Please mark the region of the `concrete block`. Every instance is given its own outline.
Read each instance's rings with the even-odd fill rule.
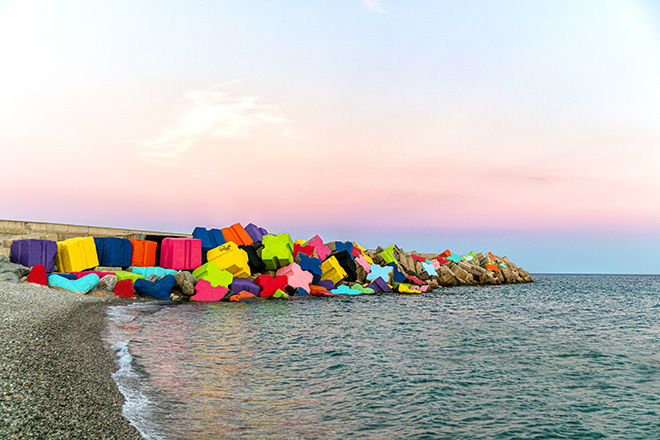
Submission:
[[[354,282],[357,280],[356,265],[352,255],[350,254],[348,250],[345,249],[338,252],[333,255],[343,269],[346,273],[344,279],[350,282]],[[351,247],[352,250],[352,244]]]
[[[222,229],[222,233],[226,242],[232,242],[238,245],[248,245],[252,244],[253,240],[250,236],[240,224],[241,223],[237,223],[233,225]]]
[[[323,261],[332,253],[329,247],[323,243],[323,240],[317,235],[310,239],[307,243],[307,245],[313,246],[319,259]]]
[[[264,235],[262,242],[264,247],[261,254],[261,258],[264,262],[267,270],[276,270],[293,262],[293,243],[289,234],[284,233],[276,236],[272,235]]]
[[[287,276],[287,285],[296,288],[302,288],[309,292],[309,287],[315,277],[312,273],[305,271],[296,263],[292,263],[282,268],[278,269],[276,275],[279,276]]]
[[[131,241],[125,238],[107,237],[94,237],[94,239],[99,265],[104,266],[127,267],[131,265],[132,257],[132,251],[133,247]]]
[[[252,281],[248,279],[242,279],[236,278],[235,280],[234,278],[230,287],[233,292],[238,294],[243,291],[246,291],[250,293],[254,296],[259,296],[261,288]]]
[[[201,279],[195,284],[195,295],[191,296],[190,299],[192,301],[222,301],[225,297],[229,291],[227,287],[221,285],[215,286],[207,280]]]
[[[148,267],[156,266],[156,257],[158,246],[158,242],[139,239],[129,239],[132,246],[132,251],[131,266]]]
[[[217,265],[219,269],[229,271],[234,277],[241,278],[247,278],[251,275],[251,271],[249,263],[249,257],[246,251],[242,249],[232,241],[231,241],[211,250],[207,252],[207,260]]]
[[[254,242],[261,242],[264,235],[268,235],[268,231],[266,229],[259,227],[253,223],[249,223],[244,229],[253,241]]]
[[[202,255],[201,257],[201,242],[199,239],[187,238],[166,238],[162,241],[161,250],[160,265],[165,268],[177,270],[191,270],[201,266]]]
[[[208,281],[213,287],[222,286],[228,288],[233,280],[233,276],[228,270],[221,270],[214,262],[208,262],[193,271],[192,274],[196,279]]]
[[[14,240],[10,246],[10,262],[20,264],[27,267],[32,267],[36,265],[43,265],[47,272],[53,272],[55,269],[55,259],[58,251],[58,247],[56,241],[35,239]]]
[[[137,294],[154,298],[158,300],[170,300],[170,294],[176,282],[176,278],[172,275],[167,275],[154,282],[143,279],[138,279],[134,281],[134,289]],[[201,244],[198,239],[196,241]]]
[[[127,298],[135,298],[133,284],[133,280],[129,279],[122,280],[118,280],[113,290],[114,295],[117,296]]]
[[[95,267],[99,265],[94,239],[91,237],[77,237],[66,240],[57,242],[58,252],[55,259],[55,263],[59,271],[64,272],[76,272]]]
[[[321,266],[322,272],[321,280],[329,280],[336,284],[343,280],[347,275],[346,271],[344,269],[339,263],[334,255],[324,260]]]
[[[32,266],[32,267],[28,276],[27,281],[30,283],[46,286],[48,286],[48,282],[47,273],[45,266],[41,264],[36,264]]]
[[[269,275],[263,274],[254,279],[254,283],[262,288],[260,295],[262,297],[270,297],[274,295],[277,290],[285,291],[288,282],[287,277],[283,276],[277,276],[273,277]]]
[[[250,269],[251,274],[255,274],[262,273],[267,269],[265,264],[259,255],[257,250],[255,249],[254,245],[241,245],[238,247],[247,253],[248,259],[248,265]]]
[[[141,267],[135,266],[130,269],[134,273],[143,275],[146,278],[152,275],[156,275],[159,278],[166,275],[174,275],[177,271],[172,269],[168,269],[160,267]]]
[[[389,280],[391,274],[394,269],[390,266],[381,267],[373,263],[370,267],[370,271],[366,278],[368,281],[372,281],[380,277],[384,280]]]
[[[56,274],[52,274],[48,276],[48,285],[52,287],[57,287],[77,293],[84,294],[94,287],[101,280],[96,274],[90,274],[75,280],[71,280]]]
[[[301,269],[309,272],[313,274],[312,284],[318,284],[321,279],[323,272],[321,268],[322,262],[319,258],[309,257],[305,254],[300,253],[299,256],[299,265]]]

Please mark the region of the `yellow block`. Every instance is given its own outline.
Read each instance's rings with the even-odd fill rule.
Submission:
[[[321,280],[330,280],[336,284],[340,281],[344,279],[347,275],[346,271],[343,269],[334,256],[332,256],[324,261],[321,265],[322,273]]]
[[[366,254],[366,248],[365,248],[356,242],[352,242],[354,246],[358,248],[362,253],[366,260],[369,264],[374,264],[374,263],[371,257]]]
[[[216,264],[219,269],[229,271],[234,277],[241,278],[247,278],[252,274],[248,262],[249,258],[247,253],[241,249],[233,242],[229,242],[212,249],[207,252],[207,261]]]
[[[306,243],[306,241],[301,239],[296,239],[294,243],[295,244],[299,244],[297,245],[304,246]]]
[[[55,261],[59,272],[78,272],[93,268],[99,265],[95,242],[92,237],[77,237],[62,241],[57,242],[58,250]]]

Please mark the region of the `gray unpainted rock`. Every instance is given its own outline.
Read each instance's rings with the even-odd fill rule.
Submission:
[[[103,292],[112,293],[117,282],[117,278],[116,275],[107,275],[100,279],[99,283],[90,290],[89,293],[92,294],[96,292]]]
[[[4,272],[0,273],[0,281],[5,282],[15,283],[19,283],[20,279],[20,278],[16,273],[12,272]]]
[[[195,287],[197,280],[190,272],[186,271],[179,271],[174,275],[176,280],[175,289],[177,289],[186,297],[192,297],[195,293]]]
[[[5,273],[12,273],[17,275],[18,279],[28,275],[31,270],[27,267],[23,266],[19,264],[11,263],[0,263],[0,274]]]

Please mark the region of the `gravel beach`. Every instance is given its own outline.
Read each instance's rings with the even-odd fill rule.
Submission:
[[[102,343],[101,334],[105,326],[107,308],[111,305],[127,304],[132,301],[111,296],[101,298],[89,295],[84,296],[26,283],[19,284],[0,282],[0,438],[6,439],[21,438],[67,439],[76,438],[117,439],[141,439],[140,433],[122,416],[123,396],[118,390],[111,376],[118,368],[113,356]]]

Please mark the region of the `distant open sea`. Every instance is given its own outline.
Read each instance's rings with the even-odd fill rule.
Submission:
[[[389,295],[324,298],[296,297],[288,301],[262,301],[255,303],[138,303],[109,309],[105,341],[117,355],[120,368],[113,377],[126,399],[124,414],[147,439],[496,439],[531,438],[602,439],[660,439],[660,276],[590,275],[533,275],[534,284],[455,288],[419,295]]]

